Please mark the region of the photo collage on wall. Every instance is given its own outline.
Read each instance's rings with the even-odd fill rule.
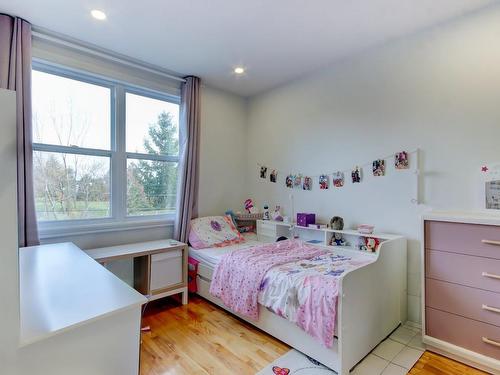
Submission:
[[[363,166],[371,167],[373,177],[384,177],[386,174],[386,160],[391,158],[389,155],[388,157],[375,159],[372,162],[354,166],[352,169],[339,171],[317,175],[304,175],[300,173],[294,174],[283,174],[285,187],[291,189],[300,189],[305,191],[309,191],[313,190],[314,180],[318,184],[319,190],[330,190],[330,177],[332,188],[341,188],[345,186],[345,174],[350,172],[352,184],[358,184],[364,182],[363,173]],[[410,159],[408,151],[399,151],[394,154],[394,168],[397,170],[408,170],[410,167]],[[262,180],[268,180],[273,183],[278,183],[278,179],[279,173],[278,169],[272,168],[259,164],[260,171],[259,175]],[[496,186],[491,189],[494,190]]]

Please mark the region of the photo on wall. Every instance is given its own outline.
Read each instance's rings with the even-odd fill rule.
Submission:
[[[352,170],[351,175],[352,179],[352,183],[360,183],[362,178],[362,172],[360,167],[357,166]]]
[[[329,179],[328,175],[320,175],[319,178],[319,185],[321,190],[325,190],[329,188]]]
[[[277,178],[278,174],[276,170],[273,170],[270,175],[270,182],[275,183],[277,182]]]
[[[500,210],[500,180],[494,180],[492,181],[487,181],[485,184],[486,209],[491,209]]]
[[[312,178],[307,176],[303,178],[303,190],[307,190],[308,191],[312,190]]]
[[[293,188],[294,180],[294,176],[290,174],[291,175],[287,175],[285,180],[285,184],[287,188]]]
[[[267,178],[267,167],[263,166],[261,166],[260,169],[260,178],[265,179]]]
[[[302,186],[302,175],[300,174],[298,174],[294,176],[294,188],[301,188]]]
[[[376,177],[385,175],[385,160],[381,159],[376,159],[378,160],[373,161],[372,167],[373,175],[374,176]]]
[[[339,188],[344,186],[344,173],[342,172],[335,172],[333,175],[332,182],[334,187]]]
[[[395,167],[398,171],[399,170],[409,169],[409,160],[408,153],[405,151],[400,151],[402,152],[397,152],[395,155]]]

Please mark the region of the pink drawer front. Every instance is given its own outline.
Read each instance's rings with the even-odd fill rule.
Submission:
[[[427,335],[489,357],[497,359],[500,359],[500,346],[496,346],[494,343],[500,344],[500,328],[495,326],[480,322],[437,310],[427,307],[426,310],[426,333]],[[484,342],[483,339],[490,340],[491,343]]]
[[[500,327],[500,294],[451,283],[426,278],[426,306],[476,320],[495,325]]]
[[[425,221],[425,238],[426,248],[434,250],[438,250],[500,259],[500,226],[469,224],[434,221]]]
[[[426,267],[425,272],[426,277],[482,289],[500,293],[500,260],[470,256],[426,249],[425,260]]]

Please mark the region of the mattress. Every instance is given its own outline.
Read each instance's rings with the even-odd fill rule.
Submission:
[[[246,241],[243,243],[237,244],[225,247],[216,247],[201,249],[194,249],[191,247],[189,247],[189,256],[197,260],[207,266],[214,268],[219,262],[222,257],[227,254],[236,250],[243,249],[262,244],[262,243],[246,236]]]

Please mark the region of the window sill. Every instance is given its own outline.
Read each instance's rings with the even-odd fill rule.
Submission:
[[[62,237],[85,235],[100,233],[116,232],[128,230],[134,230],[170,227],[174,227],[174,218],[170,216],[162,218],[146,219],[143,218],[120,221],[115,221],[111,219],[93,220],[86,222],[73,223],[69,222],[45,222],[39,223],[39,236],[41,240]]]

